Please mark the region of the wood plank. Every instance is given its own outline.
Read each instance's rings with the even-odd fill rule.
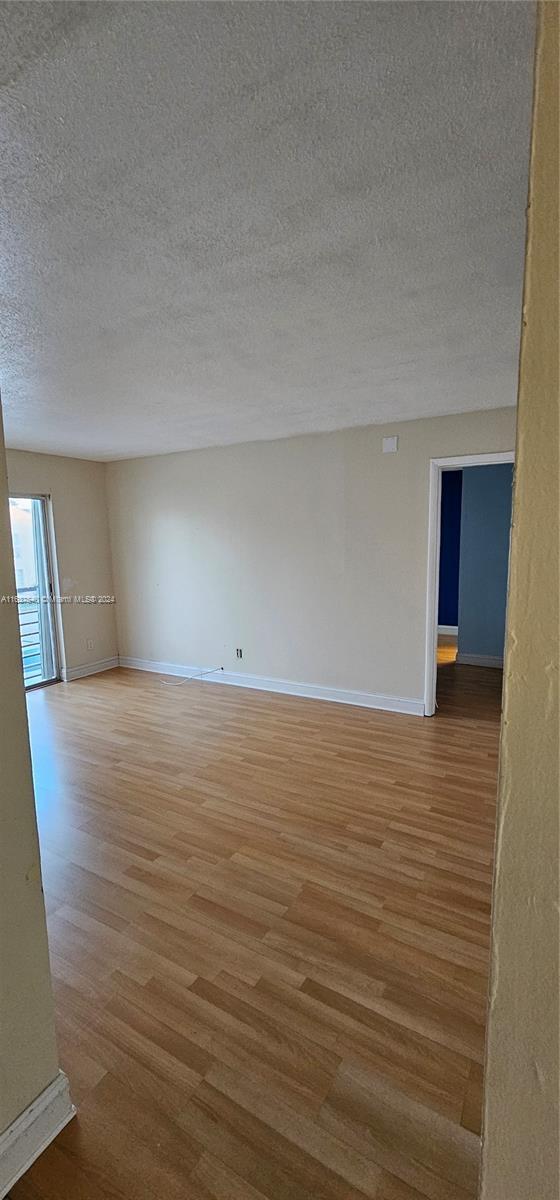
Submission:
[[[438,672],[439,713],[431,721],[197,682],[171,689],[149,674],[118,670],[28,695],[60,1051],[80,1114],[13,1189],[12,1200],[227,1200],[467,1200],[475,1195],[479,1148],[501,673],[449,663]]]

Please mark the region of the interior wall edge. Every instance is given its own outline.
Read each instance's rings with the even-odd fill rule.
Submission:
[[[60,1069],[56,1076],[0,1136],[0,1200],[7,1196],[11,1189],[73,1117],[77,1111],[71,1099],[68,1078]]]
[[[558,1024],[559,934],[558,908],[559,780],[558,733],[559,724],[558,647],[560,377],[559,373],[559,114],[560,8],[557,3],[539,3],[520,362],[518,420],[499,775],[491,949],[491,971],[486,1049],[480,1200],[553,1200],[560,1191],[558,1109],[559,1047]]]

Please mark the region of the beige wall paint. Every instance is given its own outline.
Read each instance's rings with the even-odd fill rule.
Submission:
[[[559,8],[555,2],[540,7],[539,23],[519,395],[519,410],[501,754],[493,932],[493,959],[487,1052],[482,1184],[482,1200],[557,1200],[559,1193],[558,1097],[559,1089],[558,1036],[558,898],[559,792],[558,769],[558,581],[559,511],[558,182]]]
[[[113,584],[105,487],[105,467],[103,463],[11,450],[7,450],[7,459],[10,492],[51,494],[60,592],[76,596],[113,594]],[[69,669],[113,657],[117,654],[115,613],[113,605],[71,604],[62,605],[60,611],[63,629],[65,667]],[[87,641],[92,639],[94,649],[88,650]]]
[[[212,667],[304,683],[414,699],[423,699],[429,457],[513,449],[515,437],[515,409],[498,410],[163,456],[107,464],[108,495],[117,606],[119,651],[121,655],[191,666]],[[382,437],[398,434],[399,453],[382,455]],[[243,661],[234,657],[237,646],[243,647]]]
[[[56,1076],[58,1068],[36,821],[20,654],[17,609],[11,605],[0,605],[0,764],[0,1132],[7,1128],[18,1115]],[[0,594],[12,594],[15,586],[8,512],[3,436],[0,422]]]

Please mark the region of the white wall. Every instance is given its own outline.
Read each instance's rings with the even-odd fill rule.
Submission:
[[[102,463],[14,450],[7,450],[9,492],[49,494],[52,499],[53,516],[60,591],[66,595],[112,595],[114,591],[111,561],[105,483],[105,467]],[[114,657],[117,653],[116,628],[114,606],[70,603],[60,606],[66,669],[72,671],[82,666]],[[87,649],[88,640],[93,641],[93,649]]]
[[[17,610],[14,605],[0,605],[0,796],[0,1133],[7,1128],[22,1111],[57,1076],[58,1066],[43,898],[26,714],[21,667]],[[2,428],[0,419],[0,594],[12,594],[15,586],[13,559],[9,523]],[[0,1157],[0,1186],[2,1181],[2,1161]]]
[[[319,685],[420,700],[423,695],[429,457],[513,449],[516,410],[506,409],[177,454],[106,464],[120,655],[204,668],[222,665],[228,670]],[[399,453],[382,455],[381,437],[393,433],[399,436]],[[235,647],[243,647],[243,662],[236,660]]]

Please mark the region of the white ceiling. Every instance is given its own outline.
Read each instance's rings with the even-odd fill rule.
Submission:
[[[0,3],[1,315],[0,370],[8,445],[106,459],[515,404],[526,204],[534,10],[531,4],[465,3]]]

